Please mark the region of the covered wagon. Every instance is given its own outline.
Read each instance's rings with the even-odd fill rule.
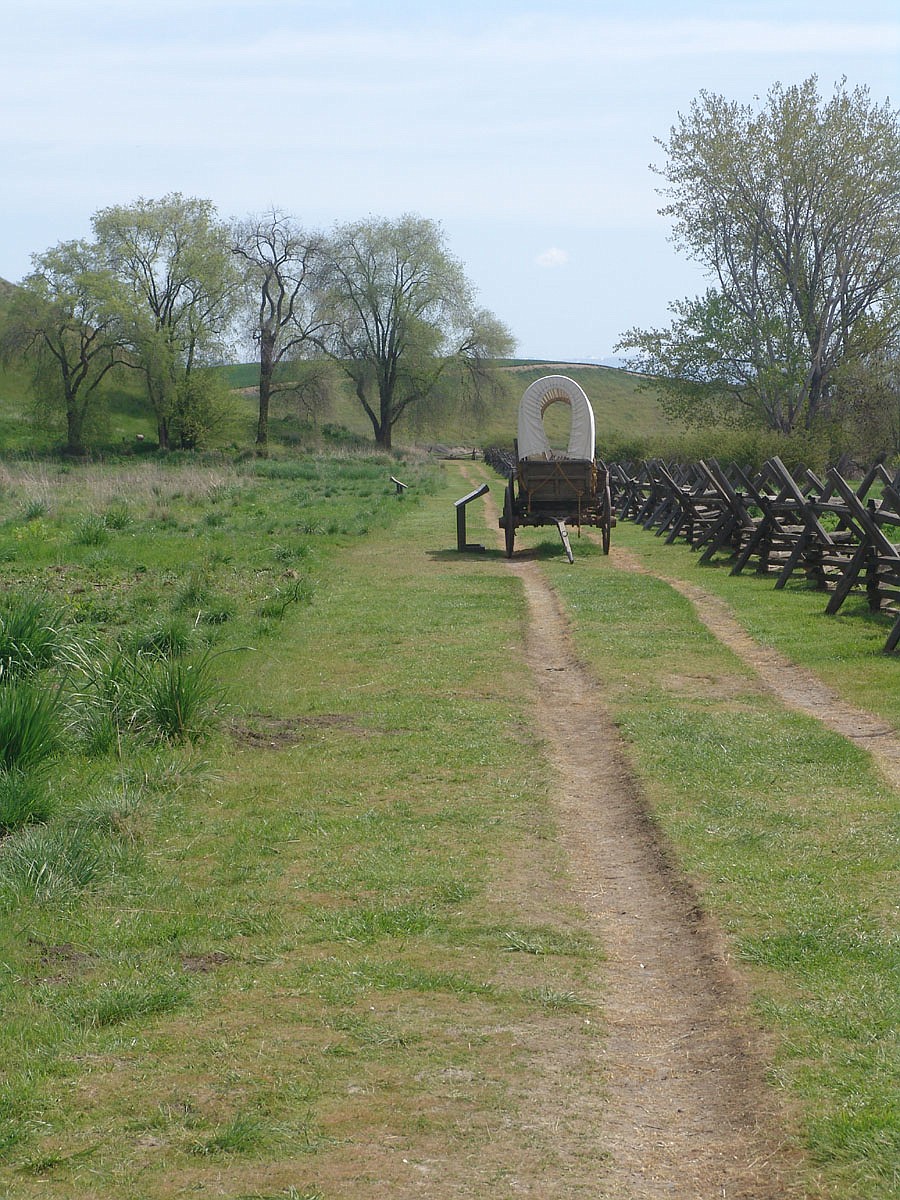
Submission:
[[[507,557],[513,555],[516,529],[523,526],[556,525],[569,560],[574,561],[566,526],[591,526],[600,529],[604,554],[609,552],[611,528],[615,523],[611,505],[608,469],[596,456],[594,415],[588,396],[576,382],[566,376],[550,375],[537,380],[526,389],[519,406],[515,466],[508,479],[500,525],[504,531]],[[544,425],[544,413],[554,403],[567,404],[572,411],[568,448],[564,451],[552,449]]]

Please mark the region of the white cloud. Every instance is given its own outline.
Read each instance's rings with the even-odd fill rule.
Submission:
[[[535,257],[535,263],[542,268],[557,268],[566,264],[569,260],[569,256],[566,251],[557,247],[550,247]]]

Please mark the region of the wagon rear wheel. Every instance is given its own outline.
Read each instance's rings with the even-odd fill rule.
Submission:
[[[601,531],[604,542],[604,554],[610,553],[610,543],[612,532],[612,497],[610,493],[610,479],[607,474],[605,491],[604,506],[604,526]]]
[[[511,478],[505,490],[504,503],[504,520],[506,555],[510,559],[514,551],[515,529],[515,520],[513,508],[513,501],[514,483]]]

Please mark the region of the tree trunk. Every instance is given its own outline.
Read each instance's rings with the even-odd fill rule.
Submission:
[[[386,381],[382,381],[379,387],[379,412],[380,418],[379,427],[376,431],[376,444],[380,446],[387,451],[391,451],[393,422],[392,417],[392,392]]]
[[[261,454],[267,454],[269,413],[273,374],[274,372],[275,336],[271,331],[265,330],[261,332],[260,343],[259,404],[256,444]]]
[[[85,453],[85,448],[83,440],[83,415],[76,405],[69,403],[66,411],[67,433],[67,441],[65,449],[65,454],[76,457],[82,457]]]

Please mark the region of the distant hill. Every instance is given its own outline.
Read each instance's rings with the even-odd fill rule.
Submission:
[[[576,364],[556,362],[512,362],[502,368],[508,379],[509,402],[486,423],[484,443],[509,444],[515,436],[519,400],[529,384],[547,374],[563,374],[577,382],[587,394],[595,413],[598,447],[602,456],[604,443],[637,437],[656,437],[681,432],[663,413],[657,395],[647,389],[647,381],[623,369],[599,364]],[[551,441],[564,447],[568,434],[568,415],[563,405],[548,408],[545,421]]]
[[[683,431],[662,412],[657,395],[647,387],[647,380],[617,366],[527,359],[508,359],[497,363],[504,386],[501,397],[479,423],[462,413],[450,413],[428,422],[402,421],[395,431],[395,445],[442,443],[473,446],[496,445],[511,447],[516,434],[518,406],[523,392],[533,381],[547,374],[564,374],[575,380],[586,391],[595,413],[598,446],[602,455],[604,445],[642,438],[670,437]],[[343,427],[360,438],[372,436],[371,426],[348,386],[340,388],[330,412],[322,416],[322,421]],[[242,401],[252,407],[259,366],[251,362],[222,368],[230,387],[242,393]],[[548,408],[546,423],[551,442],[564,446],[568,437],[568,415],[563,405]],[[292,422],[284,415],[274,417],[270,434],[277,438],[279,426],[286,434]]]
[[[594,407],[600,454],[606,445],[640,437],[652,438],[679,433],[665,417],[654,394],[646,390],[646,381],[620,368],[597,364],[511,359],[497,363],[503,385],[499,396],[479,421],[463,412],[446,412],[431,420],[403,421],[395,428],[394,444],[399,448],[413,444],[496,445],[511,447],[516,434],[518,404],[527,385],[546,374],[567,374],[583,387]],[[46,452],[59,442],[59,431],[49,429],[45,420],[34,420],[30,377],[26,369],[0,364],[0,452]],[[149,447],[156,430],[140,399],[138,380],[128,377],[110,382],[110,410],[92,442],[105,452],[133,444],[140,435]],[[221,367],[233,395],[233,410],[217,436],[222,445],[253,445],[258,364],[246,363]],[[372,439],[372,427],[348,385],[339,381],[331,410],[322,414],[319,422],[365,440]],[[273,443],[299,444],[309,436],[299,414],[275,402],[269,431]],[[552,443],[565,446],[568,435],[567,412],[559,404],[548,409],[547,428]],[[0,277],[0,335],[5,312],[16,285]]]

